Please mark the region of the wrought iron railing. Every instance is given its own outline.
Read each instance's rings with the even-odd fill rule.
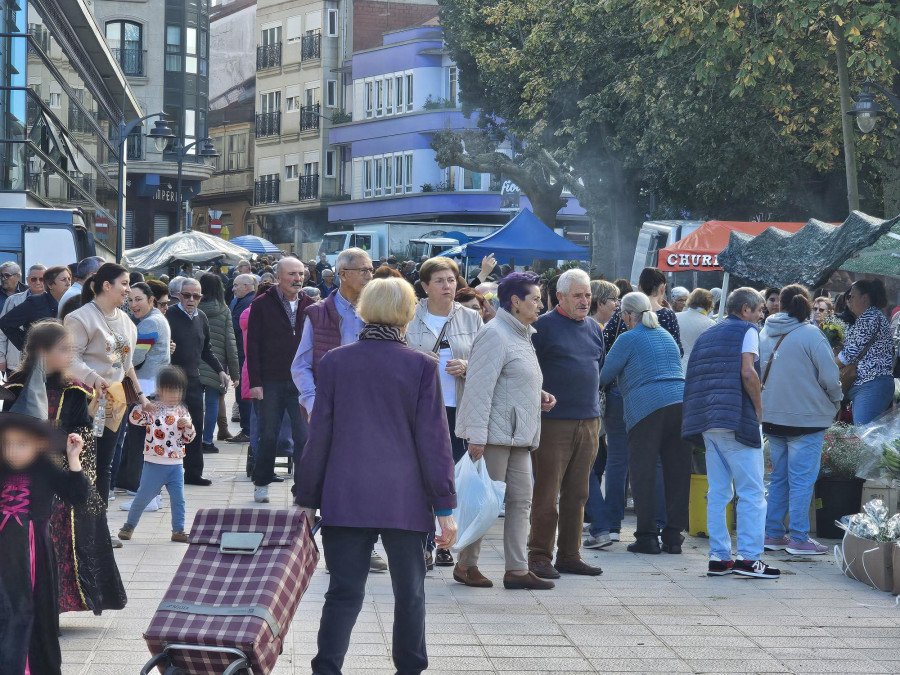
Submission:
[[[280,181],[278,176],[268,176],[255,181],[254,190],[254,205],[264,204],[278,203],[280,198]]]
[[[122,69],[123,73],[127,76],[145,76],[145,62],[146,50],[130,48],[112,48],[111,51]]]
[[[261,45],[257,46],[256,65],[257,71],[280,66],[282,57],[282,43],[273,43],[275,44]]]
[[[315,130],[319,129],[320,109],[320,104],[313,104],[315,105],[304,106],[300,108],[300,131],[306,131]]]
[[[276,136],[280,135],[281,129],[281,111],[256,113],[256,137],[259,138],[263,137]]]
[[[302,36],[301,49],[301,60],[317,59],[321,58],[321,31],[316,31]]]
[[[312,174],[310,175],[301,175],[299,178],[299,199],[300,201],[317,199],[319,191],[319,174]]]

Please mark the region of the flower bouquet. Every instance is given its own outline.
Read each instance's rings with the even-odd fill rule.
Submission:
[[[846,334],[849,328],[845,322],[833,315],[830,315],[820,328],[825,335],[835,353],[842,349]]]

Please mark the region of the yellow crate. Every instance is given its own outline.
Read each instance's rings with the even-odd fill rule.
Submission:
[[[708,537],[707,528],[707,506],[708,480],[706,474],[691,474],[689,509],[689,531],[692,536]],[[734,506],[733,502],[726,507],[726,520],[731,531],[735,532]]]

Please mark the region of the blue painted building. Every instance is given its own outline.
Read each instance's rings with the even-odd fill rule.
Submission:
[[[460,130],[476,128],[477,116],[467,119],[459,108],[458,69],[444,48],[442,31],[435,21],[428,24],[384,34],[382,46],[354,53],[350,67],[351,79],[343,94],[353,121],[330,128],[329,143],[340,148],[340,190],[350,200],[330,202],[327,217],[333,229],[368,223],[403,220],[467,223],[506,223],[511,213],[501,210],[500,191],[502,176],[474,172],[457,167],[440,170],[430,146],[434,133],[446,129]],[[587,233],[587,220],[577,200],[572,197],[560,214],[559,224],[571,231],[573,240],[580,241],[579,232]],[[523,195],[520,207],[531,207]]]

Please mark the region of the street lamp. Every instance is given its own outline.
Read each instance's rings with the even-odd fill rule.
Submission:
[[[118,125],[118,184],[117,217],[116,262],[120,264],[122,259],[126,222],[125,214],[126,198],[126,144],[128,136],[145,121],[155,117],[159,118],[154,124],[153,129],[149,132],[148,137],[153,139],[157,150],[161,151],[167,142],[175,136],[167,121],[163,112],[156,113],[142,117],[127,124],[125,122],[123,105],[123,112]]]
[[[863,90],[858,94],[857,99],[852,108],[845,114],[856,118],[857,126],[863,134],[871,132],[876,125],[878,118],[885,115],[884,111],[875,99],[874,95],[869,90],[873,88],[884,95],[890,102],[900,116],[900,99],[889,91],[867,78],[863,84]]]
[[[212,158],[219,157],[220,153],[216,149],[211,138],[207,137],[197,141],[195,141],[185,146],[180,138],[174,149],[177,155],[177,164],[178,168],[177,179],[177,197],[179,226],[178,228],[181,232],[182,196],[183,161],[189,150],[201,143],[200,148],[196,151],[196,155],[202,158]],[[188,228],[188,219],[185,215],[185,232]]]

